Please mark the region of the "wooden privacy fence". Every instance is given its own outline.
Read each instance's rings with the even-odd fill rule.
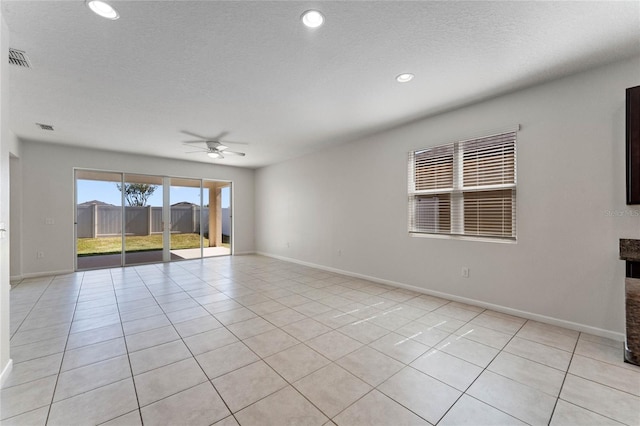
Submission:
[[[121,235],[122,229],[122,210],[120,206],[91,205],[77,205],[77,238],[95,238]],[[162,207],[155,207],[149,206],[143,207],[125,206],[125,234],[141,236],[162,233]],[[201,216],[200,207],[194,205],[190,206],[171,206],[171,233],[200,233]],[[222,235],[229,235],[230,221],[229,208],[222,208]],[[203,208],[202,213],[203,231],[206,235],[209,231],[209,208]]]

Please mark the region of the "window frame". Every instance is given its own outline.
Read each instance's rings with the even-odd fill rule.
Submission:
[[[484,135],[410,151],[408,157],[408,234],[413,237],[427,237],[513,243],[517,242],[517,138],[519,129],[519,125],[514,128],[485,133]],[[452,148],[452,187],[438,187],[436,178],[424,173],[419,183],[417,176],[418,163],[416,156],[428,151],[441,151]],[[477,185],[464,185],[465,175],[465,154],[470,152],[477,157],[488,156],[489,160],[484,170],[478,166],[482,162],[478,160],[467,167],[473,170],[481,170],[473,182]],[[435,210],[418,213],[418,203],[425,198],[436,205]],[[475,212],[476,226],[472,233],[465,228],[465,222],[470,224],[471,212]],[[421,183],[429,183],[436,179],[435,186],[425,189]],[[443,221],[440,217],[444,211],[449,213],[450,219]],[[500,181],[499,183],[479,184],[478,180]],[[497,152],[498,164],[491,156],[493,151]],[[484,213],[485,220],[484,228],[479,224]],[[428,156],[426,160],[421,160],[423,167],[430,162]],[[465,208],[465,194],[469,194],[467,200],[469,209]],[[425,217],[426,225],[417,223]],[[476,144],[475,151],[468,148]],[[485,197],[477,197],[483,193],[488,195]],[[482,146],[483,141],[487,141],[488,145]],[[447,197],[437,197],[446,193]],[[442,208],[439,203],[442,198],[443,203]],[[446,176],[442,181],[449,181]],[[502,215],[502,220],[496,217]]]

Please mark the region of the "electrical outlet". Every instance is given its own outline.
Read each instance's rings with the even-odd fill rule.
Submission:
[[[289,248],[290,248],[290,242],[287,241],[286,243],[286,247]]]
[[[469,268],[465,267],[463,267],[461,271],[461,276],[465,278],[469,278]]]
[[[54,223],[54,219],[52,218],[45,218],[45,224],[48,225],[53,225]]]
[[[45,257],[44,253],[43,251],[39,251],[36,253],[36,257],[39,259],[41,259]]]
[[[338,256],[342,256],[342,249],[338,249],[337,252]]]

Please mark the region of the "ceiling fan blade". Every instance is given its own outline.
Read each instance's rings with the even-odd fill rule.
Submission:
[[[225,144],[230,144],[245,145],[249,145],[249,143],[245,142],[232,141],[224,140],[219,140],[220,143]]]
[[[216,141],[221,141],[219,140],[225,137],[225,136],[229,134],[229,132],[228,131],[224,131],[222,132],[213,138],[211,138],[211,140]]]
[[[202,136],[185,130],[181,130],[180,132],[187,135],[203,140],[209,139],[207,138]]]
[[[194,147],[199,150],[184,152],[189,154],[202,152],[209,153],[209,157],[216,153],[217,157],[211,157],[215,160],[225,158],[223,154],[229,153],[229,154],[243,157],[247,154],[243,152],[231,151],[228,150],[227,144],[248,145],[250,144],[246,142],[228,141],[220,140],[230,133],[228,131],[224,131],[213,138],[207,138],[195,133],[186,130],[182,130],[179,132],[199,139],[198,140],[186,141],[182,142],[183,145],[192,147],[195,143],[204,145],[200,147]]]

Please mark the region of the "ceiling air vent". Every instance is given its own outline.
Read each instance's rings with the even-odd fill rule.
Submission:
[[[37,123],[35,124],[42,130],[53,131],[54,129],[52,125]]]
[[[15,49],[9,47],[9,63],[14,65],[27,68],[31,68],[31,65],[25,52]]]

